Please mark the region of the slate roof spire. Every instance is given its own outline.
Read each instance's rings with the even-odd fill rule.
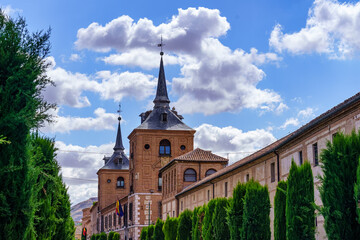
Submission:
[[[155,105],[154,108],[165,107],[165,108],[169,108],[169,105],[170,101],[168,97],[166,83],[164,68],[163,63],[163,56],[164,54],[162,50],[163,45],[165,45],[162,42],[162,37],[161,39],[161,43],[157,45],[162,48],[160,54],[161,55],[160,66],[159,72],[157,89],[156,96],[153,102],[154,102]]]
[[[119,103],[119,109],[118,111],[119,115],[118,119],[119,123],[118,124],[118,128],[117,132],[116,141],[115,145],[113,149],[115,150],[113,151],[123,151],[125,149],[123,145],[122,140],[121,128],[120,124],[121,118],[120,114],[121,110],[121,106]]]

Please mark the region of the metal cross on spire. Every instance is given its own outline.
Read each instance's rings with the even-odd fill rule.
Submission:
[[[162,34],[161,36],[161,40],[160,44],[156,45],[161,48],[161,50],[160,55],[163,56],[164,55],[163,50],[163,46],[165,46],[164,42],[163,44]]]
[[[119,115],[118,120],[120,121],[121,120],[121,116],[120,115],[122,111],[121,108],[121,103],[119,103],[119,109],[117,111]]]

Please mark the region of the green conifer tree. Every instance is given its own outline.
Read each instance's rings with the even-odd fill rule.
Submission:
[[[212,219],[213,232],[214,240],[230,239],[230,235],[229,228],[227,224],[226,219],[227,215],[226,210],[228,207],[229,203],[227,198],[217,198],[214,213]]]
[[[203,222],[202,227],[202,238],[205,240],[213,240],[214,236],[213,228],[212,223],[213,214],[215,209],[216,201],[217,200],[213,199],[209,201],[205,208],[205,213]]]
[[[37,127],[50,117],[44,113],[52,106],[43,100],[41,93],[50,81],[45,74],[47,66],[45,58],[49,52],[50,45],[49,40],[50,33],[40,31],[33,34],[29,33],[24,19],[20,18],[15,20],[7,16],[0,9],[0,132],[5,135],[12,144],[0,144],[0,181],[2,186],[0,190],[0,227],[1,237],[8,240],[15,239],[35,239],[33,222],[35,216],[33,191],[34,177],[30,171],[31,165],[30,141],[29,137],[30,129]]]
[[[270,223],[270,203],[269,194],[267,186],[261,186],[259,182],[255,182],[254,180],[250,180],[246,185],[246,193],[244,197],[243,223],[242,230],[242,239],[247,240],[247,239],[258,240],[271,240]]]
[[[313,177],[310,163],[307,161],[299,167],[292,161],[288,179],[286,205],[286,223],[287,239],[300,240],[306,239],[311,240],[315,239],[315,223],[314,200],[314,188]]]
[[[163,229],[164,222],[160,219],[157,219],[155,226],[154,234],[153,239],[156,240],[164,240],[165,237],[162,229]]]
[[[274,200],[274,239],[277,240],[286,240],[286,213],[285,215],[286,207],[286,200],[287,182],[285,181],[280,181],[278,184]]]
[[[146,240],[147,238],[147,231],[148,227],[143,227],[140,235],[140,239],[142,240]]]
[[[107,240],[112,240],[115,232],[111,231],[108,233]]]
[[[193,232],[193,240],[202,240],[202,226],[204,219],[205,215],[205,211],[206,205],[202,205],[198,210],[197,215],[197,220],[195,228],[195,235]]]
[[[149,225],[147,229],[147,235],[146,240],[154,240],[153,237],[155,228],[154,225]]]
[[[230,239],[233,240],[240,240],[241,238],[241,233],[243,214],[243,208],[244,198],[246,191],[246,185],[239,182],[233,191],[233,195],[232,199],[229,200],[229,206],[227,209],[227,223],[229,227],[230,235]]]
[[[163,231],[165,236],[165,240],[176,240],[178,225],[178,219],[176,218],[167,217],[167,218],[165,222],[163,227]]]
[[[359,163],[360,149],[360,132],[356,133],[354,130],[350,135],[346,136],[339,132],[333,139],[333,143],[329,142],[327,144],[327,148],[322,151],[321,158],[321,166],[323,171],[323,175],[320,179],[321,183],[321,187],[319,188],[320,194],[322,200],[323,206],[320,210],[322,215],[324,216],[325,224],[324,226],[327,234],[328,239],[357,239],[360,234],[360,225],[357,219],[357,204],[354,194],[354,186],[357,180],[356,171]]]
[[[120,234],[116,232],[115,232],[113,236],[112,240],[120,240]]]
[[[179,219],[177,234],[177,240],[191,240],[192,222],[192,217],[193,213],[190,210],[186,209],[180,214]]]
[[[198,223],[199,219],[198,212],[201,207],[195,207],[193,211],[192,222],[192,240],[198,239],[199,238],[198,235],[199,237],[199,232],[197,228]]]

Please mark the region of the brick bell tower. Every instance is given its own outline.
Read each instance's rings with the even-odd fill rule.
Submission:
[[[163,62],[163,52],[161,51],[160,67],[159,72],[157,90],[153,109],[140,114],[141,120],[141,125],[134,129],[128,137],[130,144],[130,159],[129,172],[130,194],[128,199],[129,213],[129,239],[139,239],[141,229],[149,224],[154,223],[157,219],[162,217],[162,208],[161,204],[162,196],[162,179],[159,173],[159,169],[164,166],[172,159],[193,150],[194,130],[182,122],[183,117],[176,112],[174,108],[170,109],[170,101],[168,97]]]

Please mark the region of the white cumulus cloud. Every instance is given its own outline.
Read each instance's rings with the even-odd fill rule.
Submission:
[[[225,17],[221,16],[219,10],[200,7],[198,8],[179,9],[178,14],[172,17],[170,21],[156,26],[151,20],[144,18],[134,21],[130,16],[120,16],[103,26],[97,23],[92,23],[86,28],[79,28],[75,44],[78,49],[89,49],[94,51],[107,52],[113,49],[119,52],[106,57],[102,60],[111,64],[137,66],[147,69],[157,67],[159,56],[155,57],[156,45],[161,34],[164,40],[166,52],[171,54],[164,58],[165,63],[180,65],[180,76],[172,80],[172,93],[179,96],[178,101],[174,104],[184,113],[200,112],[206,114],[215,114],[221,112],[237,112],[244,108],[259,108],[273,111],[285,109],[280,95],[271,89],[257,89],[257,84],[265,78],[265,74],[258,66],[267,63],[275,63],[281,59],[275,53],[260,53],[254,48],[247,52],[241,49],[232,50],[221,43],[220,37],[224,37],[231,26]]]
[[[315,0],[309,12],[305,27],[294,33],[284,33],[281,25],[276,25],[272,33],[269,41],[270,45],[279,52],[286,51],[295,54],[307,54],[312,53],[327,54],[331,58],[350,58],[360,50],[360,3],[341,3],[336,0]]]
[[[230,164],[270,144],[276,140],[272,133],[268,130],[262,129],[258,129],[251,131],[245,132],[240,129],[230,126],[222,128],[208,124],[203,124],[196,128],[196,132],[194,141],[195,143],[195,147],[199,147],[206,150],[212,150],[213,153],[227,157],[229,156]],[[228,155],[227,153],[232,153]]]
[[[69,133],[76,130],[114,130],[114,126],[117,122],[118,115],[113,113],[107,113],[104,108],[99,108],[95,109],[94,113],[95,117],[85,117],[63,116],[59,116],[59,107],[51,114],[54,116],[54,123],[47,123],[41,130],[42,132],[51,133]]]
[[[43,93],[44,97],[48,102],[55,103],[59,105],[66,105],[79,108],[92,105],[85,94],[83,93],[87,91],[97,93],[104,99],[112,99],[115,101],[119,101],[124,97],[128,96],[133,97],[139,100],[144,99],[154,94],[156,86],[156,80],[152,75],[148,75],[140,72],[128,72],[128,71],[120,73],[107,71],[99,71],[92,75],[88,75],[80,73],[73,73],[57,66],[53,57],[49,57],[47,60],[51,65],[48,70],[47,74],[55,84],[55,86],[48,86]]]
[[[97,196],[97,181],[97,176],[96,172],[104,165],[103,156],[105,155],[110,156],[113,151],[114,143],[110,143],[97,146],[92,145],[84,147],[69,144],[69,145],[57,140],[55,146],[59,149],[57,153],[57,159],[60,165],[63,178],[69,188],[68,192],[72,203],[77,203],[86,199]]]
[[[286,129],[287,127],[292,125],[293,126],[298,126],[300,123],[298,119],[296,118],[288,118],[290,119],[286,119],[285,123],[281,126],[280,125],[280,129]]]

